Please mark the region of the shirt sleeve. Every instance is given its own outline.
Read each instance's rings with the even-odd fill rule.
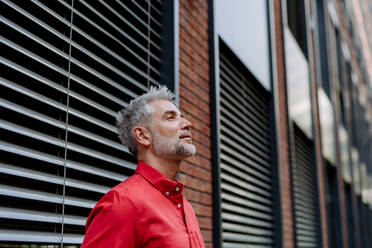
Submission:
[[[98,202],[88,217],[85,229],[86,233],[85,238],[81,247],[82,248],[100,248],[106,247],[115,248],[124,247],[133,248],[140,247],[140,239],[137,227],[136,210],[132,202],[127,197],[120,195],[115,191],[110,191]]]

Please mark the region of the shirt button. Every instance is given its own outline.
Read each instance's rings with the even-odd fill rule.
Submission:
[[[177,207],[180,208],[181,208],[181,204],[178,204]]]
[[[168,197],[169,193],[169,192],[165,192],[165,193]]]
[[[177,186],[176,188],[175,188],[176,193],[177,192],[181,189]]]

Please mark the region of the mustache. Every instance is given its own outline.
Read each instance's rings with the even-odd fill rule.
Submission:
[[[184,131],[179,131],[177,134],[177,138],[180,138],[182,136],[188,136],[192,137],[191,132],[186,130],[182,130]]]

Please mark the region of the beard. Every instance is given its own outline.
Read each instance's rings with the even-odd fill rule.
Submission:
[[[153,145],[154,153],[160,157],[170,160],[182,160],[195,154],[196,152],[196,146],[191,143],[186,144],[181,142],[180,136],[182,135],[182,132],[178,132],[177,137],[175,138],[166,137],[162,136],[155,130],[151,130],[151,131],[153,135]]]

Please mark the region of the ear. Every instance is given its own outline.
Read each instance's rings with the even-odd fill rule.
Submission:
[[[151,141],[152,137],[150,132],[147,128],[140,126],[136,126],[133,130],[133,134],[138,144],[148,147],[151,143]]]

